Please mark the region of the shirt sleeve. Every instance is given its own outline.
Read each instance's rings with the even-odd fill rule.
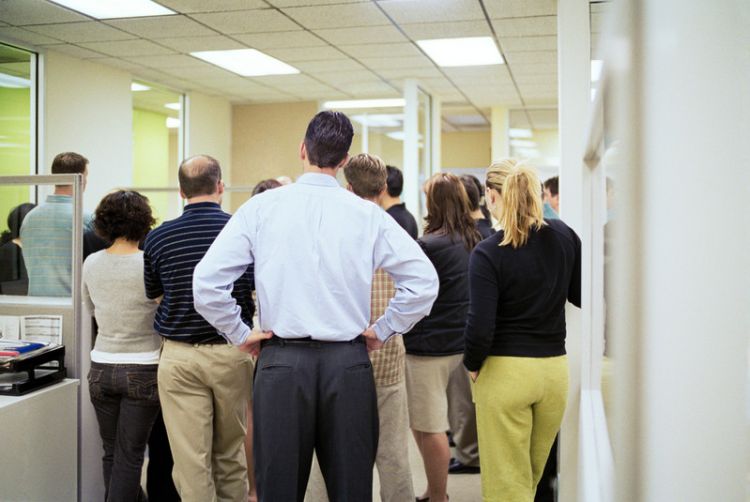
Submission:
[[[580,239],[572,229],[570,231],[574,241],[574,257],[573,268],[568,293],[568,301],[577,307],[581,308],[581,243]]]
[[[250,334],[251,329],[242,319],[242,309],[232,294],[235,281],[248,272],[248,268],[253,262],[253,237],[255,233],[255,218],[250,214],[252,205],[246,205],[241,208],[229,221],[220,233],[194,271],[193,284],[194,305],[197,312],[207,320],[223,336],[230,342],[236,345],[242,345]]]
[[[409,332],[417,322],[430,313],[433,304],[437,297],[439,286],[438,277],[434,267],[414,239],[389,216],[383,212],[383,218],[375,248],[374,259],[374,269],[381,268],[390,274],[395,284],[395,293],[384,314],[374,323],[374,330],[381,341],[387,340],[392,334]]]
[[[151,250],[147,240],[145,247],[143,258],[144,262],[144,280],[146,297],[150,299],[155,299],[164,294],[163,286],[157,265],[151,255]]]
[[[471,255],[469,265],[469,307],[465,332],[464,366],[470,371],[479,371],[488,354],[493,341],[497,314],[499,291],[498,276],[489,259],[481,250],[475,249]]]

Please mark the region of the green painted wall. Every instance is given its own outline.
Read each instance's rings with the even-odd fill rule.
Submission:
[[[8,88],[0,87],[0,175],[28,175],[30,171],[31,142],[30,137],[30,112],[30,88]],[[7,216],[13,208],[25,202],[29,202],[29,188],[24,186],[0,186],[0,232],[7,230]]]
[[[169,130],[166,126],[167,115],[135,108],[133,112],[133,187],[169,187],[170,151],[170,145]],[[173,201],[177,196],[173,193],[151,193],[144,194],[149,198],[156,219],[160,222],[171,217],[170,207],[174,205]]]

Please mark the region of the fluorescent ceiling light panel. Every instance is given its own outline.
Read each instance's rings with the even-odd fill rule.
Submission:
[[[134,92],[147,91],[151,89],[150,87],[136,82],[132,82],[131,85],[131,91]]]
[[[416,41],[419,46],[438,66],[447,67],[481,66],[503,64],[503,59],[492,37],[469,37],[467,38],[457,38],[422,40]]]
[[[169,109],[179,111],[181,108],[181,106],[179,102],[174,102],[176,103],[168,103],[164,105],[164,107]]]
[[[298,69],[266,54],[254,49],[241,49],[237,50],[206,51],[192,52],[193,56],[242,76],[248,77],[274,75],[297,74],[301,72]]]
[[[173,15],[177,13],[150,0],[50,0],[59,5],[98,19],[108,19],[138,17]]]
[[[405,100],[402,98],[393,98],[391,99],[374,99],[354,100],[332,101],[323,102],[323,108],[334,109],[354,109],[377,108],[405,107]]]
[[[591,82],[598,82],[600,79],[603,67],[603,60],[591,60]]]
[[[532,138],[533,136],[531,129],[510,128],[509,133],[510,138]]]
[[[166,119],[166,127],[171,129],[180,127],[180,121],[178,118],[168,117]]]
[[[351,120],[370,127],[401,127],[403,120],[403,114],[359,114],[357,115],[351,115]]]
[[[513,139],[510,141],[510,145],[515,147],[522,148],[534,148],[537,146],[536,142],[526,139]]]

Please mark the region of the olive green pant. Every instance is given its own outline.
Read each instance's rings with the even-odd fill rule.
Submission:
[[[485,360],[473,389],[476,406],[483,502],[532,502],[554,439],[560,428],[567,401],[568,385],[568,365],[566,356],[543,358],[491,356]]]

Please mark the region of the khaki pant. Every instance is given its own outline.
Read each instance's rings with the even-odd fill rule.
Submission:
[[[166,427],[174,459],[173,479],[183,502],[248,501],[248,482],[244,446],[247,402],[251,392],[253,364],[249,356],[230,344],[198,345],[166,340],[163,346],[158,373],[160,399]]]
[[[543,358],[491,356],[485,360],[473,389],[476,406],[483,502],[533,502],[552,444],[561,424],[566,405],[568,389],[568,365],[566,356]]]
[[[380,431],[376,462],[380,485],[380,496],[382,502],[413,502],[415,497],[413,487],[408,452],[409,432],[407,402],[405,381],[393,385],[376,387]],[[306,502],[328,502],[325,484],[317,461],[314,461],[305,498]]]
[[[469,375],[462,363],[452,372],[448,386],[448,417],[453,439],[456,445],[455,452],[455,458],[464,465],[475,467],[479,467],[479,455],[475,407],[473,402]]]

